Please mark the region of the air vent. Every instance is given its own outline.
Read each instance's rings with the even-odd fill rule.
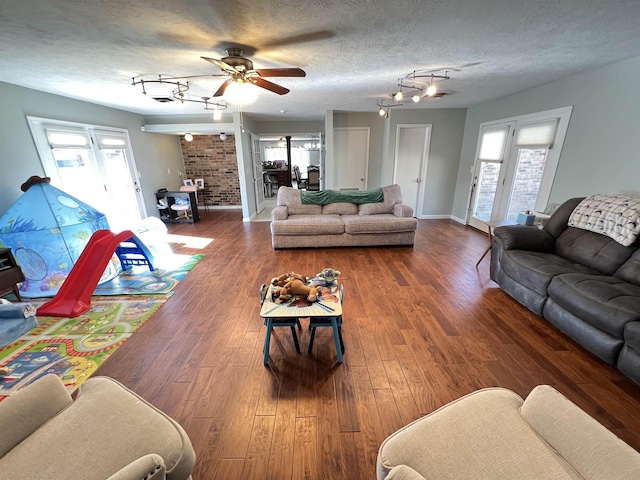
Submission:
[[[156,101],[162,103],[168,103],[174,101],[174,99],[170,97],[151,97]]]

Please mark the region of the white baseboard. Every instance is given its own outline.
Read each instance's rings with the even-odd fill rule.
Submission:
[[[422,219],[428,220],[431,219],[449,219],[451,218],[450,215],[421,215],[421,216],[417,218]]]
[[[457,217],[452,215],[450,218],[455,221],[463,225],[466,225],[466,223],[465,219]]]

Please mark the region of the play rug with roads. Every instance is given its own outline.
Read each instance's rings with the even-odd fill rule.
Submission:
[[[150,272],[147,266],[139,267],[135,266],[128,270],[121,271],[118,276],[109,281],[97,286],[94,295],[139,295],[162,294],[170,292],[187,274],[191,270],[202,260],[204,254],[190,255],[179,255],[173,254],[157,258],[157,269]]]
[[[81,383],[92,375],[98,367],[146,321],[154,314],[173,293],[161,295],[106,297],[93,296],[90,311],[75,318],[38,317],[39,326],[0,350],[0,366],[9,367],[9,375],[0,380],[0,401],[42,376],[51,373],[60,377],[70,392],[76,389]]]

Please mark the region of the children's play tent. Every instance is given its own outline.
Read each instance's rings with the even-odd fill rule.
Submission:
[[[0,246],[11,248],[13,254],[20,266],[26,279],[20,286],[21,296],[28,298],[54,296],[78,259],[93,233],[98,230],[110,228],[105,215],[79,200],[46,183],[38,183],[31,186],[0,219]],[[118,272],[107,271],[102,279],[110,278]]]

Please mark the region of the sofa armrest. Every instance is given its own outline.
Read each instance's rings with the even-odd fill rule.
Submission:
[[[107,480],[166,480],[166,467],[161,456],[154,454],[147,454],[132,462],[124,467],[114,474],[110,476]]]
[[[0,437],[0,458],[36,431],[45,423],[73,403],[72,399],[60,379],[54,375],[46,375],[25,388],[15,393],[0,403],[0,425],[2,425],[2,433]]]
[[[427,480],[423,476],[410,467],[406,465],[399,465],[391,469],[385,480]]]
[[[555,240],[547,231],[530,226],[520,225],[507,226],[497,227],[494,231],[494,236],[500,239],[503,250],[523,250],[547,253],[553,253],[555,246]]]
[[[285,206],[276,206],[272,211],[271,216],[273,221],[274,220],[286,220],[288,217],[288,208]]]
[[[535,387],[525,400],[520,410],[521,416],[537,434],[583,478],[597,479],[612,478],[622,480],[640,479],[640,454],[548,384]]]
[[[402,217],[406,218],[413,217],[413,211],[412,207],[409,206],[404,204],[395,204],[393,207],[393,215],[397,217]]]

